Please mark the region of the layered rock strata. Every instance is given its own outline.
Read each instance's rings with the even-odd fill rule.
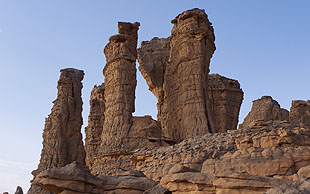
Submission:
[[[218,74],[209,74],[208,77],[208,93],[210,101],[209,107],[211,106],[214,117],[216,127],[218,132],[225,132],[228,130],[232,130],[237,129],[239,114],[240,109],[243,99],[243,92],[238,81],[231,79],[225,77]]]
[[[191,138],[173,146],[164,147],[149,149],[138,149],[127,155],[128,163],[133,170],[119,173],[118,176],[131,176],[129,179],[136,181],[131,175],[142,176],[138,171],[142,171],[146,177],[143,181],[150,179],[160,182],[161,186],[168,191],[176,194],[185,193],[223,194],[234,193],[251,193],[255,194],[274,193],[277,191],[281,191],[285,192],[289,190],[296,192],[305,193],[310,192],[310,184],[309,180],[310,176],[310,128],[305,128],[290,124],[286,121],[259,121],[251,129],[233,130],[224,133],[208,134]],[[67,183],[62,185],[72,185],[77,177],[86,177],[84,176],[72,176],[67,179],[65,178],[52,182],[51,171],[43,173],[37,177],[37,184],[53,186],[59,184],[56,188],[65,187],[60,185],[65,179]],[[94,184],[89,188],[98,187],[104,189],[108,188],[106,183],[102,182]],[[99,169],[106,164],[102,163],[103,164],[93,167],[92,172]],[[83,178],[82,182],[92,182],[90,178]]]
[[[302,125],[310,126],[310,100],[306,101],[298,100],[293,100],[291,106],[289,116],[289,120],[290,122],[295,124]]]
[[[53,168],[42,172],[37,176],[33,182],[33,184],[37,185],[45,189],[54,192],[52,193],[69,194],[117,194],[115,193],[122,194],[126,193],[129,194],[143,194],[145,191],[154,187],[159,184],[157,182],[150,180],[144,177],[143,174],[134,176],[127,175],[123,176],[116,177],[108,176],[101,177],[97,177],[89,173],[86,166],[83,166],[75,162],[73,163],[61,168]]]
[[[289,112],[285,109],[281,108],[278,102],[272,99],[272,97],[268,96],[264,96],[259,99],[253,101],[252,107],[250,112],[248,114],[244,120],[242,124],[239,125],[239,128],[248,128],[250,127],[258,121],[275,121],[280,120],[278,121],[288,120],[289,118]]]
[[[101,153],[118,151],[126,146],[123,141],[123,138],[127,136],[133,123],[132,118],[132,114],[135,110],[135,104],[136,72],[136,66],[135,64],[137,56],[136,48],[137,44],[137,33],[140,23],[133,23],[118,22],[118,30],[119,34],[110,37],[109,42],[104,49],[104,53],[106,57],[106,65],[103,71],[105,78],[105,90],[104,94],[105,104],[105,118],[103,126],[103,130],[101,136]]]
[[[62,69],[57,88],[58,92],[57,99],[53,102],[54,104],[51,113],[45,121],[45,127],[43,133],[43,148],[41,154],[41,158],[37,170],[32,172],[35,178],[37,174],[42,171],[52,167],[62,167],[74,161],[77,161],[82,164],[85,164],[85,153],[82,139],[81,128],[83,123],[82,116],[82,100],[81,96],[82,82],[84,75],[84,71],[68,68],[70,69]],[[48,193],[32,185],[28,192],[29,194],[40,193]]]
[[[102,84],[98,86],[94,86],[93,90],[92,90],[89,103],[90,103],[90,110],[88,118],[88,125],[85,129],[86,136],[85,141],[86,160],[86,164],[90,167],[92,166],[92,161],[93,159],[99,152],[101,141],[101,136],[103,128],[103,126],[105,118],[104,114],[105,110],[105,104],[104,93],[105,89],[104,84]]]
[[[183,12],[170,22],[174,25],[171,32],[170,45],[169,62],[165,70],[163,87],[164,93],[164,106],[167,111],[167,117],[161,119],[167,119],[162,124],[163,135],[168,138],[179,142],[190,137],[205,134],[211,132],[216,132],[216,129],[213,116],[211,109],[208,105],[208,84],[207,79],[209,71],[209,66],[210,60],[215,50],[214,40],[215,41],[213,28],[204,10],[195,9]]]

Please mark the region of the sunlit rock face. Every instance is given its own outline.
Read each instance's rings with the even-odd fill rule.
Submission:
[[[244,120],[242,124],[239,125],[239,128],[247,128],[251,127],[260,121],[279,121],[288,120],[289,116],[289,112],[285,109],[281,108],[278,102],[273,99],[269,96],[264,96],[259,99],[253,101],[253,104],[251,110]]]
[[[45,121],[45,127],[43,133],[43,148],[41,154],[41,158],[37,169],[31,173],[35,176],[40,172],[52,167],[62,167],[75,161],[85,165],[85,152],[82,139],[81,128],[83,123],[82,116],[82,106],[83,102],[81,97],[82,81],[84,77],[84,71],[70,68],[68,69],[62,69],[61,72],[57,87],[58,91],[57,99],[53,102],[54,104],[51,113]],[[50,193],[32,185],[28,192],[29,194],[42,193]]]
[[[307,126],[310,126],[310,100],[306,101],[298,100],[294,100],[291,105],[289,117],[290,122],[295,124]]]
[[[310,101],[293,101],[290,112],[280,107],[279,103],[267,95],[254,101],[251,111],[237,130],[238,116],[243,97],[243,92],[238,81],[216,74],[209,74],[210,60],[215,49],[213,28],[204,10],[194,9],[181,13],[172,22],[174,26],[169,38],[154,38],[149,41],[143,41],[137,50],[137,42],[139,23],[119,22],[117,35],[112,36],[104,50],[107,62],[104,69],[105,83],[93,88],[90,98],[90,110],[85,140],[86,160],[80,131],[82,120],[81,116],[82,106],[81,94],[83,71],[72,69],[63,69],[58,84],[58,95],[51,113],[47,119],[43,135],[43,148],[40,163],[37,170],[33,171],[34,177],[29,193],[92,194],[96,193],[111,194],[117,193],[124,194],[183,194],[187,193],[204,194],[263,194],[294,193],[305,194],[310,193]],[[157,97],[158,121],[149,116],[132,117],[135,108],[136,68],[136,58],[140,64],[139,68],[151,91]]]

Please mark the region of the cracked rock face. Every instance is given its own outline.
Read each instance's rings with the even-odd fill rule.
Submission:
[[[50,114],[45,122],[45,127],[43,133],[43,149],[42,149],[40,162],[37,169],[31,173],[35,176],[42,171],[52,167],[62,167],[74,161],[77,161],[82,164],[85,164],[85,153],[82,140],[81,127],[83,123],[82,116],[82,100],[81,96],[82,82],[84,75],[84,71],[68,68],[70,69],[62,69],[57,88],[58,92],[57,99],[53,102],[54,104]],[[29,194],[36,193],[50,193],[48,192],[42,191],[34,186],[32,186],[28,192]]]
[[[208,77],[208,93],[210,101],[209,107],[211,106],[214,116],[215,124],[218,132],[225,132],[228,130],[232,130],[237,129],[239,115],[240,109],[243,99],[243,92],[238,81],[231,79],[225,77],[218,74],[209,74]]]
[[[174,25],[170,38],[154,38],[149,41],[143,41],[138,51],[138,60],[140,64],[139,68],[149,87],[149,89],[156,97],[158,101],[157,106],[158,112],[157,116],[163,131],[163,137],[172,141],[177,142],[193,136],[206,134],[207,133],[223,132],[237,128],[238,119],[240,107],[243,99],[243,92],[238,81],[226,78],[217,74],[212,75],[208,75],[210,60],[215,49],[213,28],[204,11],[199,9],[194,9],[184,12],[171,21]]]
[[[93,90],[92,90],[89,103],[90,103],[90,112],[88,118],[88,125],[85,129],[86,136],[85,141],[86,161],[86,163],[90,168],[92,165],[93,156],[94,158],[98,153],[100,148],[102,131],[105,118],[104,114],[105,110],[105,104],[104,93],[105,89],[104,84],[102,84],[98,86],[94,86]]]
[[[292,103],[290,110],[289,116],[289,120],[290,122],[295,124],[302,125],[310,126],[310,100],[306,101],[298,100],[293,100]]]
[[[273,100],[272,97],[268,96],[264,96],[259,99],[253,101],[253,104],[251,110],[248,114],[244,120],[242,124],[239,125],[239,128],[248,128],[253,126],[256,122],[263,121],[279,121],[288,120],[289,116],[289,112],[285,109],[281,108],[277,101]]]
[[[166,117],[161,119],[166,121],[162,122],[163,135],[169,139],[179,142],[190,137],[216,131],[214,123],[213,114],[209,106],[208,91],[208,83],[209,63],[215,49],[214,40],[215,40],[213,28],[204,10],[196,9],[183,12],[170,22],[174,25],[171,32],[170,45],[169,62],[165,70],[163,86],[164,94],[164,106],[167,111]]]
[[[109,42],[104,49],[104,53],[106,57],[106,65],[103,71],[105,78],[105,90],[104,94],[105,104],[105,118],[103,126],[103,130],[101,136],[101,147],[100,151],[103,153],[110,152],[114,152],[124,148],[123,138],[126,137],[133,123],[132,118],[132,114],[135,110],[135,104],[136,72],[136,66],[135,64],[137,56],[136,48],[137,44],[137,33],[140,23],[132,23],[118,22],[118,28],[119,34],[112,36],[109,40]]]
[[[46,189],[54,193],[67,194],[76,194],[80,193],[87,194],[117,194],[115,193],[124,194],[124,193],[131,194],[142,194],[146,191],[158,185],[158,183],[154,181],[148,179],[144,177],[141,172],[142,176],[126,176],[115,177],[109,176],[97,177],[89,173],[86,166],[81,165],[76,162],[74,162],[61,168],[54,168],[46,170],[42,172],[37,176],[33,182],[33,184]]]

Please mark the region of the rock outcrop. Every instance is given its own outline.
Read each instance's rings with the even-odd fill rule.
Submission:
[[[137,33],[140,23],[133,23],[118,22],[118,28],[119,34],[110,37],[109,42],[104,49],[104,53],[106,57],[106,65],[103,71],[105,78],[105,90],[104,94],[105,104],[105,118],[103,126],[103,130],[101,136],[101,150],[100,148],[101,153],[120,151],[120,149],[126,149],[126,146],[123,142],[123,138],[126,137],[133,123],[132,118],[132,114],[135,110],[135,104],[136,72],[136,66],[135,64],[137,56],[136,45],[137,47]]]
[[[43,133],[43,149],[42,149],[40,162],[37,169],[32,172],[35,178],[39,172],[52,167],[62,167],[75,161],[85,165],[85,152],[82,140],[81,127],[83,123],[82,116],[82,100],[81,96],[82,82],[84,75],[84,71],[68,68],[70,69],[62,69],[57,88],[58,92],[57,99],[53,102],[54,104],[50,114],[45,122],[45,127]],[[39,188],[32,185],[27,194],[48,193]]]
[[[310,126],[310,100],[306,101],[298,100],[293,100],[291,106],[289,116],[289,121],[294,124]]]
[[[86,161],[86,163],[91,169],[93,157],[95,157],[98,153],[100,148],[102,131],[105,118],[104,114],[105,110],[105,106],[104,91],[105,89],[104,84],[102,84],[98,86],[94,86],[93,90],[92,90],[89,103],[90,103],[90,111],[88,119],[88,125],[85,129],[86,136],[85,141]]]
[[[164,106],[167,111],[166,118],[160,118],[167,120],[162,122],[163,136],[178,142],[193,136],[202,135],[211,132],[216,132],[213,114],[209,106],[208,93],[208,84],[207,80],[209,71],[209,66],[210,60],[215,50],[214,40],[215,41],[213,28],[204,10],[196,9],[183,12],[170,22],[174,25],[171,32],[170,45],[169,62],[165,70],[163,87],[164,93]]]
[[[232,130],[237,129],[239,115],[240,109],[243,99],[243,92],[238,81],[231,79],[225,77],[218,74],[209,74],[208,77],[208,93],[210,101],[209,107],[210,105],[214,115],[215,125],[218,132],[225,132],[228,130]]]
[[[111,37],[104,50],[106,57],[106,65],[103,71],[105,83],[93,88],[90,99],[90,111],[85,141],[86,159],[80,131],[82,123],[81,113],[82,109],[81,91],[82,87],[83,71],[72,69],[63,69],[58,84],[58,95],[51,113],[46,121],[43,137],[43,146],[40,163],[37,170],[33,171],[34,179],[29,194],[48,194],[52,193],[71,194],[117,194],[183,194],[187,193],[204,194],[246,194],[310,193],[310,101],[293,101],[290,113],[268,95],[254,101],[251,111],[236,131],[238,116],[243,97],[243,92],[238,81],[215,74],[208,75],[210,60],[215,50],[213,28],[204,10],[192,9],[182,13],[171,21],[174,25],[169,38],[157,38],[143,42],[137,51],[137,35],[139,23],[118,22],[118,34]],[[140,64],[139,69],[146,80],[150,90],[158,99],[158,122],[150,116],[132,117],[135,108],[136,66],[137,57]]]
[[[238,119],[240,107],[243,99],[243,92],[238,81],[226,78],[217,74],[208,76],[210,60],[215,49],[213,28],[206,15],[203,10],[197,9],[194,9],[184,12],[171,21],[174,25],[170,38],[154,38],[150,41],[143,41],[138,51],[138,60],[140,64],[139,68],[149,87],[149,89],[156,97],[158,101],[157,105],[158,113],[157,118],[161,125],[164,137],[172,142],[179,142],[192,136],[201,135],[208,133],[223,132],[237,128]]]
[[[248,114],[244,120],[242,124],[239,125],[239,128],[249,128],[257,122],[260,121],[279,121],[288,120],[289,118],[289,113],[286,109],[280,108],[280,106],[277,101],[273,100],[272,97],[268,96],[264,96],[259,99],[253,101],[253,104],[251,110]]]
[[[170,42],[169,38],[154,38],[150,41],[143,41],[138,51],[138,61],[140,65],[139,69],[142,75],[146,81],[149,87],[149,90],[154,94],[157,99],[157,119],[161,124],[163,126],[168,125],[163,123],[166,122],[167,107],[164,107],[164,94],[163,87],[165,70],[168,63],[170,47]]]
[[[86,166],[83,166],[75,162],[73,163],[61,168],[54,168],[46,170],[40,173],[35,179],[32,183],[54,193],[69,194],[76,194],[80,193],[87,194],[117,194],[115,193],[124,194],[142,194],[146,191],[158,185],[158,183],[154,181],[148,179],[143,176],[123,176],[115,177],[109,176],[97,177],[89,173]]]

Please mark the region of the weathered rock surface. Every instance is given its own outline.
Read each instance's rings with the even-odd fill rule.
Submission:
[[[214,34],[212,26],[203,10],[197,9],[193,9],[182,13],[173,20],[174,27],[169,38],[154,38],[149,41],[143,41],[138,51],[138,60],[140,64],[139,68],[149,87],[149,89],[156,97],[158,101],[157,106],[158,112],[157,116],[163,130],[163,137],[173,142],[178,142],[193,136],[200,135],[211,132],[223,132],[237,128],[238,119],[240,107],[243,99],[243,94],[238,81],[226,78],[217,74],[208,76],[210,59],[215,49],[214,42]]]
[[[219,174],[230,169],[236,173],[245,173],[257,176],[272,176],[276,175],[285,176],[289,176],[293,174],[302,167],[310,164],[310,128],[297,127],[285,121],[271,121],[267,122],[258,122],[252,129],[242,130],[232,130],[225,133],[208,134],[191,138],[173,146],[163,147],[151,149],[145,148],[134,150],[132,152],[118,155],[118,160],[123,161],[124,169],[135,169],[143,172],[149,178],[158,181],[166,174],[178,171],[187,172],[195,172],[214,173]],[[108,161],[98,157],[94,161],[95,164],[91,170],[92,174],[102,175],[110,171],[107,165]],[[174,170],[180,168],[174,167],[177,163],[189,168],[185,170]]]
[[[169,56],[170,46],[170,42],[169,38],[154,38],[150,41],[143,41],[139,49],[137,50],[138,54],[139,69],[142,75],[146,81],[149,87],[149,90],[156,96],[157,100],[157,109],[158,111],[157,118],[161,125],[167,125],[164,124],[167,112],[166,107],[164,107],[164,94],[163,87],[165,70],[168,62]]]
[[[280,120],[278,121],[288,120],[289,116],[289,112],[285,109],[281,108],[277,101],[273,100],[272,97],[268,96],[264,96],[259,99],[253,101],[253,104],[251,110],[244,120],[242,124],[239,125],[239,128],[249,128],[253,125],[258,121],[269,121]]]
[[[81,96],[82,82],[84,76],[84,72],[80,70],[70,68],[61,70],[61,73],[57,88],[58,92],[57,99],[53,102],[54,104],[50,114],[45,122],[45,127],[43,133],[43,149],[42,149],[40,162],[37,170],[32,172],[35,178],[37,174],[42,171],[52,167],[62,167],[74,161],[77,161],[85,165],[85,153],[82,140],[81,127],[83,122],[81,112],[82,114],[82,100]],[[50,192],[44,192],[32,185],[28,192],[29,194],[46,193]]]
[[[89,173],[86,166],[83,166],[75,162],[73,163],[61,168],[54,168],[46,170],[37,175],[33,183],[33,184],[41,187],[54,193],[69,194],[77,193],[90,194],[117,194],[115,193],[124,194],[141,194],[145,191],[156,186],[158,183],[148,179],[144,177],[128,176],[113,177],[109,176],[97,177]]]
[[[232,130],[237,129],[239,115],[240,109],[243,99],[243,92],[238,81],[231,79],[225,77],[218,74],[209,74],[208,77],[208,93],[210,101],[209,107],[210,105],[214,115],[215,125],[218,132],[225,132],[228,130]]]
[[[290,110],[289,117],[290,122],[294,124],[310,126],[310,100],[306,101],[298,100],[293,100],[292,103]]]
[[[106,65],[103,71],[105,78],[105,90],[104,94],[105,104],[105,118],[103,126],[103,130],[101,136],[101,146],[100,151],[103,153],[119,151],[126,148],[128,146],[124,142],[123,138],[127,136],[133,123],[132,118],[132,114],[135,110],[135,104],[136,72],[136,63],[137,53],[136,49],[137,45],[137,33],[140,23],[133,23],[118,22],[118,28],[119,34],[110,37],[109,42],[104,49],[104,53],[106,57]]]
[[[92,90],[89,103],[90,103],[90,111],[88,119],[88,125],[85,129],[86,136],[85,141],[86,161],[86,163],[91,169],[93,157],[95,157],[98,153],[100,148],[102,131],[105,118],[104,114],[105,110],[105,106],[104,91],[105,89],[104,84],[102,84],[98,86],[94,86],[93,90]]]
[[[170,45],[169,62],[165,70],[163,87],[164,93],[164,106],[167,111],[166,118],[160,118],[163,120],[162,124],[163,136],[174,141],[179,142],[190,137],[201,135],[211,132],[217,132],[214,123],[213,114],[209,106],[208,93],[208,84],[207,80],[209,71],[209,66],[210,60],[215,50],[214,40],[215,41],[213,28],[204,10],[197,9],[193,9],[183,12],[170,22],[174,25],[171,32]]]
[[[90,112],[86,129],[85,149],[87,166],[84,166],[85,155],[80,130],[82,123],[81,113],[82,109],[81,93],[83,72],[75,69],[62,69],[58,87],[58,96],[54,103],[51,115],[47,118],[43,136],[43,147],[40,164],[37,170],[33,171],[34,179],[29,193],[94,194],[98,193],[109,194],[115,193],[136,194],[183,194],[187,193],[198,194],[246,194],[310,193],[310,101],[293,101],[290,114],[270,97],[266,96],[254,101],[252,109],[237,131],[239,109],[244,97],[239,82],[216,74],[209,75],[209,63],[215,49],[213,28],[204,10],[192,9],[179,15],[172,21],[174,25],[170,37],[161,39],[157,38],[142,43],[140,49],[136,50],[139,23],[131,23],[119,22],[119,34],[112,36],[104,50],[107,62],[103,71],[105,83],[93,89],[90,100]],[[137,52],[140,65],[139,69],[146,80],[149,88],[158,100],[158,122],[149,116],[133,117],[136,81],[136,67]]]

